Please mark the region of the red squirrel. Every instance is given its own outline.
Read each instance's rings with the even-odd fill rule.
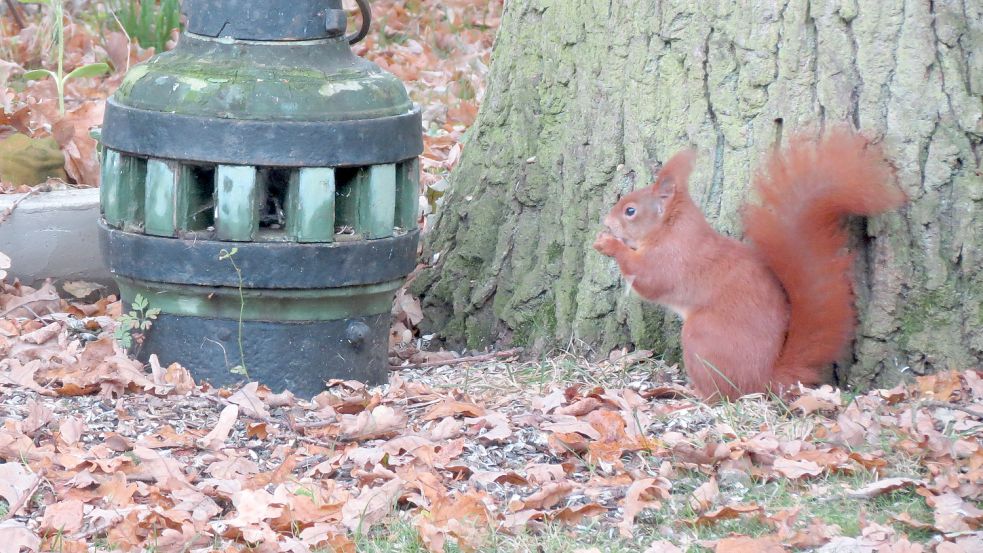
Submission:
[[[845,251],[848,236],[842,222],[847,215],[874,215],[894,209],[906,202],[906,195],[893,184],[893,170],[878,150],[858,134],[845,130],[833,130],[817,141],[800,136],[790,140],[787,148],[773,153],[752,183],[761,203],[746,205],[742,214],[748,244],[714,232],[688,193],[687,185],[695,155],[690,149],[676,154],[661,169],[653,185],[624,196],[606,217],[593,248],[602,254],[614,258],[627,281],[642,298],[666,306],[683,317],[682,342],[685,368],[696,391],[709,400],[737,397],[754,392],[779,391],[797,383],[814,386],[824,381],[828,367],[844,353],[854,336],[855,318],[851,273],[853,256]]]

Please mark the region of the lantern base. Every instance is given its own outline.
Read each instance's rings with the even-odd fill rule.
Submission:
[[[186,368],[198,382],[205,380],[217,387],[230,386],[247,380],[246,376],[233,371],[243,364],[239,346],[241,338],[248,378],[268,386],[275,392],[289,390],[299,397],[310,398],[325,390],[325,381],[332,379],[356,380],[372,385],[385,383],[388,377],[388,334],[391,317],[389,313],[332,321],[288,322],[242,321],[241,337],[238,319],[222,319],[175,315],[162,313],[147,332],[138,356],[143,362],[156,353],[162,366],[177,362]]]

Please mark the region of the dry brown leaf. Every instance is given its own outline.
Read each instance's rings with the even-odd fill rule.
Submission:
[[[663,499],[668,499],[670,495],[671,483],[665,479],[660,477],[635,480],[628,488],[623,505],[624,515],[622,521],[618,523],[619,532],[626,537],[631,537],[635,518],[643,510],[649,508],[659,508]]]
[[[21,340],[28,343],[40,345],[57,337],[62,328],[62,324],[58,322],[54,322],[43,327],[21,336]]]
[[[213,543],[214,539],[208,532],[204,532],[190,524],[184,524],[178,529],[166,528],[161,531],[159,537],[154,538],[155,550],[163,553],[180,553],[195,549],[204,548]]]
[[[206,449],[217,450],[223,447],[238,418],[239,408],[237,405],[227,405],[222,411],[214,428],[204,437],[196,441],[200,447]]]
[[[430,429],[430,438],[436,441],[453,439],[460,435],[463,429],[464,423],[452,417],[445,417]]]
[[[44,513],[41,522],[41,530],[47,533],[68,534],[74,533],[81,529],[83,522],[83,513],[84,505],[81,501],[70,499],[49,504],[45,506]]]
[[[116,472],[110,476],[110,478],[102,482],[98,487],[97,491],[100,497],[104,498],[108,505],[112,507],[119,508],[127,507],[131,504],[133,495],[137,492],[137,485],[128,483],[126,476],[123,472]]]
[[[580,524],[585,517],[596,517],[607,513],[607,509],[603,506],[597,503],[590,503],[574,507],[566,507],[555,512],[550,515],[548,519],[558,521],[572,525]]]
[[[780,539],[775,536],[767,536],[754,538],[745,536],[732,537],[724,538],[717,541],[714,547],[714,553],[783,553],[787,550],[781,543]]]
[[[573,489],[573,484],[567,480],[560,482],[555,482],[544,485],[540,490],[530,495],[523,500],[519,502],[517,508],[511,509],[515,511],[526,509],[543,510],[549,509],[556,505],[570,494]]]
[[[71,446],[76,445],[80,440],[85,428],[83,421],[77,417],[71,416],[61,420],[59,424],[59,432],[64,443]]]
[[[39,476],[35,474],[25,467],[20,463],[15,463],[7,462],[0,465],[0,497],[6,501],[7,508],[21,502],[23,496],[31,490],[37,482]],[[22,508],[27,502],[23,502]]]
[[[283,505],[277,501],[273,495],[263,489],[255,490],[243,489],[233,494],[231,499],[236,511],[236,516],[227,522],[231,525],[240,529],[258,526],[277,517],[282,513]]]
[[[816,519],[804,528],[794,532],[791,537],[787,539],[788,544],[797,548],[813,548],[821,546],[828,542],[833,538],[842,534],[842,529],[836,525],[829,525],[820,520]]]
[[[268,410],[258,395],[259,384],[254,381],[246,384],[235,393],[227,399],[228,402],[239,406],[243,414],[249,417],[257,417],[261,419],[268,419],[270,415]]]
[[[834,389],[829,386],[824,386],[818,389],[803,388],[803,395],[793,402],[790,406],[791,409],[797,409],[801,411],[803,415],[807,415],[813,412],[827,410],[836,410],[842,406],[842,400],[838,389]]]
[[[6,317],[14,318],[21,317],[32,317],[56,312],[60,309],[61,301],[55,288],[50,281],[45,283],[42,287],[25,295],[16,296],[0,293],[0,312],[4,313]]]
[[[431,408],[427,413],[423,415],[422,419],[426,421],[440,419],[453,416],[480,417],[485,415],[485,409],[473,403],[446,399]]]
[[[531,464],[526,466],[526,476],[530,483],[541,485],[550,482],[560,480],[566,477],[566,473],[562,465],[556,464]]]
[[[178,363],[172,363],[166,369],[161,366],[156,354],[151,354],[148,360],[155,389],[155,393],[159,395],[166,395],[172,391],[179,395],[184,395],[191,392],[195,387],[195,383],[188,370]]]
[[[931,524],[915,520],[908,512],[903,512],[891,516],[892,519],[902,523],[909,527],[921,530],[931,530],[935,527]]]
[[[445,544],[449,538],[456,544],[458,549],[467,553],[473,552],[487,540],[491,527],[491,516],[480,495],[473,493],[452,496],[441,496],[435,499],[429,510],[429,516],[418,516],[414,521],[421,539],[431,552],[443,553]]]
[[[341,431],[346,436],[352,439],[364,440],[389,436],[403,429],[407,421],[405,413],[384,405],[379,405],[370,411],[364,411],[356,415],[343,415],[340,420]]]
[[[925,549],[922,544],[912,543],[903,536],[895,542],[878,548],[878,553],[924,553]]]
[[[300,537],[304,544],[312,549],[325,550],[335,553],[356,553],[356,544],[350,539],[345,531],[334,524],[328,524],[318,523],[301,531]]]
[[[651,543],[644,553],[684,553],[684,551],[677,546],[668,541],[656,540]]]
[[[41,545],[41,540],[36,533],[27,527],[25,523],[14,520],[5,520],[0,522],[0,553],[20,553],[23,548],[31,552],[35,552],[39,550]]]
[[[264,441],[269,435],[269,431],[265,422],[258,422],[256,423],[251,423],[246,425],[246,433],[249,438],[257,438]]]
[[[391,480],[380,486],[376,487],[363,487],[357,496],[346,502],[342,509],[342,524],[352,532],[358,531],[365,533],[376,523],[380,521],[389,514],[402,488],[402,483],[398,480]]]
[[[62,285],[63,290],[72,296],[78,299],[84,299],[97,291],[106,288],[103,285],[96,283],[84,281],[65,281]]]
[[[924,376],[916,377],[917,386],[923,396],[940,401],[951,401],[954,392],[962,387],[959,371],[948,371]]]
[[[36,382],[36,374],[41,367],[41,362],[37,359],[22,365],[18,359],[7,358],[5,364],[8,370],[0,370],[0,385],[14,385],[46,395],[53,395],[53,392],[42,387]]]
[[[983,536],[978,532],[974,534],[954,537],[951,542],[943,542],[938,545],[936,549],[936,553],[977,553],[983,550]]]
[[[185,465],[178,461],[168,454],[137,445],[132,449],[132,454],[140,463],[132,468],[125,467],[128,478],[136,480],[144,480],[149,479],[156,482],[158,486],[165,490],[186,488],[189,484],[187,476],[184,471]],[[124,458],[129,462],[129,456]]]
[[[869,499],[902,488],[916,486],[922,486],[926,483],[923,480],[900,477],[879,480],[869,484],[861,488],[847,492],[848,497]]]
[[[54,419],[54,413],[46,406],[43,403],[30,398],[27,403],[27,415],[23,422],[23,430],[26,435],[31,436],[40,429],[48,425]]]
[[[716,502],[720,493],[715,477],[711,477],[708,481],[704,483],[692,492],[688,503],[695,513],[701,513],[712,507]]]
[[[747,514],[759,514],[763,512],[763,508],[756,504],[738,504],[734,505],[728,505],[706,513],[700,516],[692,523],[696,525],[707,525],[722,520],[734,519]]]
[[[793,479],[798,479],[810,476],[817,476],[822,473],[823,468],[813,461],[801,460],[796,460],[784,458],[776,458],[773,464],[773,469],[785,477]]]
[[[983,511],[954,493],[949,492],[938,496],[926,498],[928,504],[934,508],[934,525],[939,531],[947,533],[971,531],[980,527],[980,523],[983,522]]]
[[[593,440],[600,440],[601,434],[590,422],[570,416],[564,415],[562,416],[557,416],[555,421],[540,425],[541,430],[562,434],[578,433]]]

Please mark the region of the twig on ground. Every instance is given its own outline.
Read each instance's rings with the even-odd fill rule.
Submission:
[[[424,368],[430,368],[453,365],[464,363],[489,361],[502,358],[512,357],[522,352],[524,348],[511,348],[513,349],[473,356],[469,356],[446,360],[407,364],[407,365],[390,366],[390,371],[396,371],[405,369]]]
[[[2,212],[0,212],[0,224],[2,224],[12,215],[13,211],[17,208],[20,203],[29,198],[38,192],[39,187],[34,187],[28,192],[13,202],[13,204]]]
[[[8,309],[0,313],[0,318],[4,318],[9,314],[18,310],[19,309],[23,309],[34,315],[36,319],[43,318],[28,306],[31,306],[29,305],[52,300],[48,298],[40,298],[38,299],[32,300]],[[49,309],[49,314],[54,312]]]
[[[932,408],[944,408],[961,411],[977,418],[983,420],[983,411],[976,410],[969,407],[954,404],[949,402],[933,400],[927,400],[920,402],[920,406]]]
[[[13,517],[34,495],[43,480],[44,480],[43,473],[40,472],[35,474],[35,482],[27,492],[21,495],[15,503],[9,506],[7,513],[2,517],[0,517],[0,521]]]
[[[23,30],[26,26],[24,22],[23,17],[19,10],[19,6],[12,0],[5,0],[12,17],[19,30]]]

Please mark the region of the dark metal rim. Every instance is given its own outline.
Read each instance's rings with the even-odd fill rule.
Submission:
[[[343,14],[341,0],[268,0],[247,2],[223,0],[184,0],[182,10],[188,18],[187,28],[193,33],[213,37],[230,37],[240,40],[291,41],[319,39],[330,37],[335,28],[326,26],[326,17],[333,16],[331,12],[338,11]]]
[[[362,120],[322,121],[247,120],[197,116],[138,109],[119,104],[111,97],[107,102],[102,131],[102,141],[105,146],[123,152],[140,156],[198,162],[240,165],[298,167],[361,166],[396,162],[415,157],[423,151],[421,112],[417,105],[411,111],[400,115]]]
[[[402,235],[383,239],[332,243],[252,242],[231,243],[220,241],[157,237],[111,229],[101,220],[101,246],[111,272],[117,276],[141,281],[206,286],[238,287],[240,283],[236,270],[228,260],[219,260],[220,252],[234,245],[237,249],[235,261],[240,270],[243,288],[280,289],[315,289],[374,284],[402,279],[415,268],[419,232],[415,230]]]
[[[361,18],[362,22],[358,31],[346,37],[350,45],[354,45],[362,40],[367,36],[371,23],[371,9],[367,0],[356,0],[358,6],[361,14]]]
[[[266,289],[244,288],[241,294],[238,288],[137,281],[123,277],[117,277],[117,282],[123,297],[134,298],[138,295],[148,298],[149,306],[172,315],[206,317],[220,319],[240,319],[246,321],[289,322],[327,321],[390,313],[395,291],[402,285],[402,279],[377,284],[315,289]]]

